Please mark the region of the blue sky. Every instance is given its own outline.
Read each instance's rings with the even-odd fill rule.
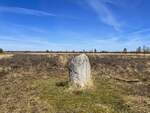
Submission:
[[[129,50],[135,50],[139,46],[147,45],[148,47],[150,44],[150,13],[149,15],[150,7],[150,0],[87,0],[0,0],[0,47],[6,50],[63,50],[91,50],[95,48],[98,50],[107,50],[112,51],[121,50],[125,47]]]

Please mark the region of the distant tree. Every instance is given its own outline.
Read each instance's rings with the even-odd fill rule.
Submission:
[[[150,52],[150,48],[148,47],[146,47],[146,53],[149,53]]]
[[[127,53],[127,48],[124,48],[123,51],[123,53]]]
[[[148,47],[148,52],[150,52],[150,47]]]
[[[101,53],[110,53],[108,51],[102,50]]]
[[[144,45],[143,48],[143,52],[146,53],[150,52],[150,48]]]
[[[139,46],[136,51],[137,53],[141,53],[142,51],[142,50],[141,46]]]
[[[2,48],[0,48],[0,53],[3,53],[4,52]]]
[[[50,53],[53,53],[53,50],[50,50]]]
[[[49,50],[46,50],[46,53],[49,53]]]
[[[145,54],[146,52],[146,46],[144,45],[142,49]]]
[[[98,50],[94,49],[94,53],[98,52],[96,51]]]

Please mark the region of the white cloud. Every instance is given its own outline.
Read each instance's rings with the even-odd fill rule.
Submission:
[[[51,13],[39,10],[31,9],[24,8],[18,7],[12,7],[4,6],[0,6],[0,12],[13,13],[23,14],[28,15],[41,16],[56,16],[56,15]]]
[[[88,4],[95,12],[99,17],[101,21],[108,25],[113,27],[115,30],[120,31],[121,29],[121,23],[119,22],[118,21],[112,12],[109,8],[106,3],[109,1],[101,0],[86,0]]]

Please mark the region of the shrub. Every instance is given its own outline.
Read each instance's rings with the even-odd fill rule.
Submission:
[[[0,53],[3,53],[3,49],[1,47],[0,49]]]

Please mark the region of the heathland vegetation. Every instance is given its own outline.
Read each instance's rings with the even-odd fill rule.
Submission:
[[[80,90],[72,91],[68,90],[68,62],[72,57],[78,54],[61,54],[52,53],[48,54],[14,54],[0,59],[0,113],[34,113],[32,112],[39,113],[149,113],[150,111],[150,71],[150,54],[143,55],[145,54],[90,54],[92,53],[87,54],[90,60],[94,85],[91,89],[83,90],[85,91]]]

